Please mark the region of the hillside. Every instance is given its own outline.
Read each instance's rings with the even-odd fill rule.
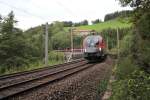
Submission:
[[[92,25],[80,26],[76,28],[80,29],[84,29],[93,30],[99,31],[98,32],[103,30],[106,29],[110,28],[114,29],[119,28],[126,28],[131,27],[132,24],[129,22],[129,19],[122,19],[119,18],[112,20],[100,23]]]

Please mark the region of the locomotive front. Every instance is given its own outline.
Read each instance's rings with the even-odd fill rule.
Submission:
[[[88,60],[98,60],[104,58],[106,54],[105,53],[105,45],[103,39],[100,35],[90,35],[92,36],[88,36],[84,39],[83,43],[84,51],[84,58]]]

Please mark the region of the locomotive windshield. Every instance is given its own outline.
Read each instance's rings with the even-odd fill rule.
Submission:
[[[89,47],[93,46],[92,47],[94,46],[99,42],[100,38],[99,36],[89,36],[86,38],[87,46]]]

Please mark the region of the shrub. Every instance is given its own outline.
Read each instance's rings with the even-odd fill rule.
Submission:
[[[139,67],[135,67],[137,66],[133,64],[132,61],[131,57],[129,56],[125,58],[120,58],[120,60],[115,71],[116,80],[117,78],[118,80],[127,78],[128,76],[129,75],[137,69]]]
[[[49,60],[52,61],[52,60],[59,61],[63,61],[64,59],[64,53],[60,52],[51,51],[50,53],[49,51]]]
[[[150,78],[149,74],[148,74],[143,71],[137,70],[133,72],[126,78],[127,79],[117,81],[113,83],[113,90],[112,94],[113,93],[110,99],[111,100],[150,100],[150,94],[149,96],[150,86]]]

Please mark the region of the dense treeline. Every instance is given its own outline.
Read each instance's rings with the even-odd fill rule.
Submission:
[[[74,23],[75,28],[76,27],[79,26],[88,25],[88,20],[83,20],[83,21],[76,23]]]
[[[118,12],[118,11],[113,13],[107,14],[105,15],[104,20],[105,21],[111,20],[116,18],[119,17],[130,17],[132,13],[132,11],[126,10],[127,11],[122,11]]]
[[[75,26],[75,27],[79,26],[88,25],[88,20],[84,20],[80,22],[75,22],[75,23],[71,21],[63,21],[64,28],[65,27],[70,27]]]
[[[74,23],[71,21],[63,21],[64,27],[72,27]]]
[[[100,19],[96,19],[92,21],[92,24],[97,24],[102,22]]]
[[[49,50],[65,49],[66,48],[70,47],[70,35],[67,30],[64,30],[64,26],[63,22],[60,22],[56,21],[48,25],[49,41]],[[38,48],[40,51],[41,57],[43,54],[44,46],[43,42],[44,43],[45,26],[46,25],[42,25],[34,28],[32,28],[24,32],[29,42],[32,42],[33,45],[37,47],[35,48]]]
[[[114,70],[116,80],[113,84],[113,92],[111,98],[111,100],[150,100],[150,94],[149,96],[150,90],[150,4],[149,0],[120,0],[120,1],[123,6],[127,6],[128,5],[132,7],[134,7],[134,12],[132,15],[132,21],[134,24],[134,26],[132,30],[125,36],[121,42],[120,58]]]
[[[25,68],[25,66],[29,66],[35,63],[43,63],[44,53],[44,41],[45,29],[45,25],[41,25],[33,28],[31,28],[24,32],[20,29],[14,27],[14,26],[17,22],[14,17],[13,11],[5,17],[0,19],[0,65],[0,73],[3,73],[7,71],[5,70],[20,68]],[[63,59],[63,54],[55,55],[59,53],[52,52],[50,51],[57,49],[64,49],[70,47],[70,36],[67,31],[64,30],[64,26],[62,22],[57,22],[57,21],[50,24],[48,25],[49,39],[49,59],[50,57],[53,61],[55,60],[59,61],[60,60],[62,61]]]
[[[27,43],[23,34],[22,30],[19,29],[14,27],[14,24],[18,21],[14,20],[14,16],[13,12],[10,12],[7,17],[4,17],[0,22],[1,26],[0,35],[0,65],[1,63],[0,67],[7,67],[9,68],[14,67],[18,67],[24,65],[28,65],[28,64],[36,59],[36,55],[34,55],[33,51],[36,52],[36,49],[31,47],[29,43]]]

